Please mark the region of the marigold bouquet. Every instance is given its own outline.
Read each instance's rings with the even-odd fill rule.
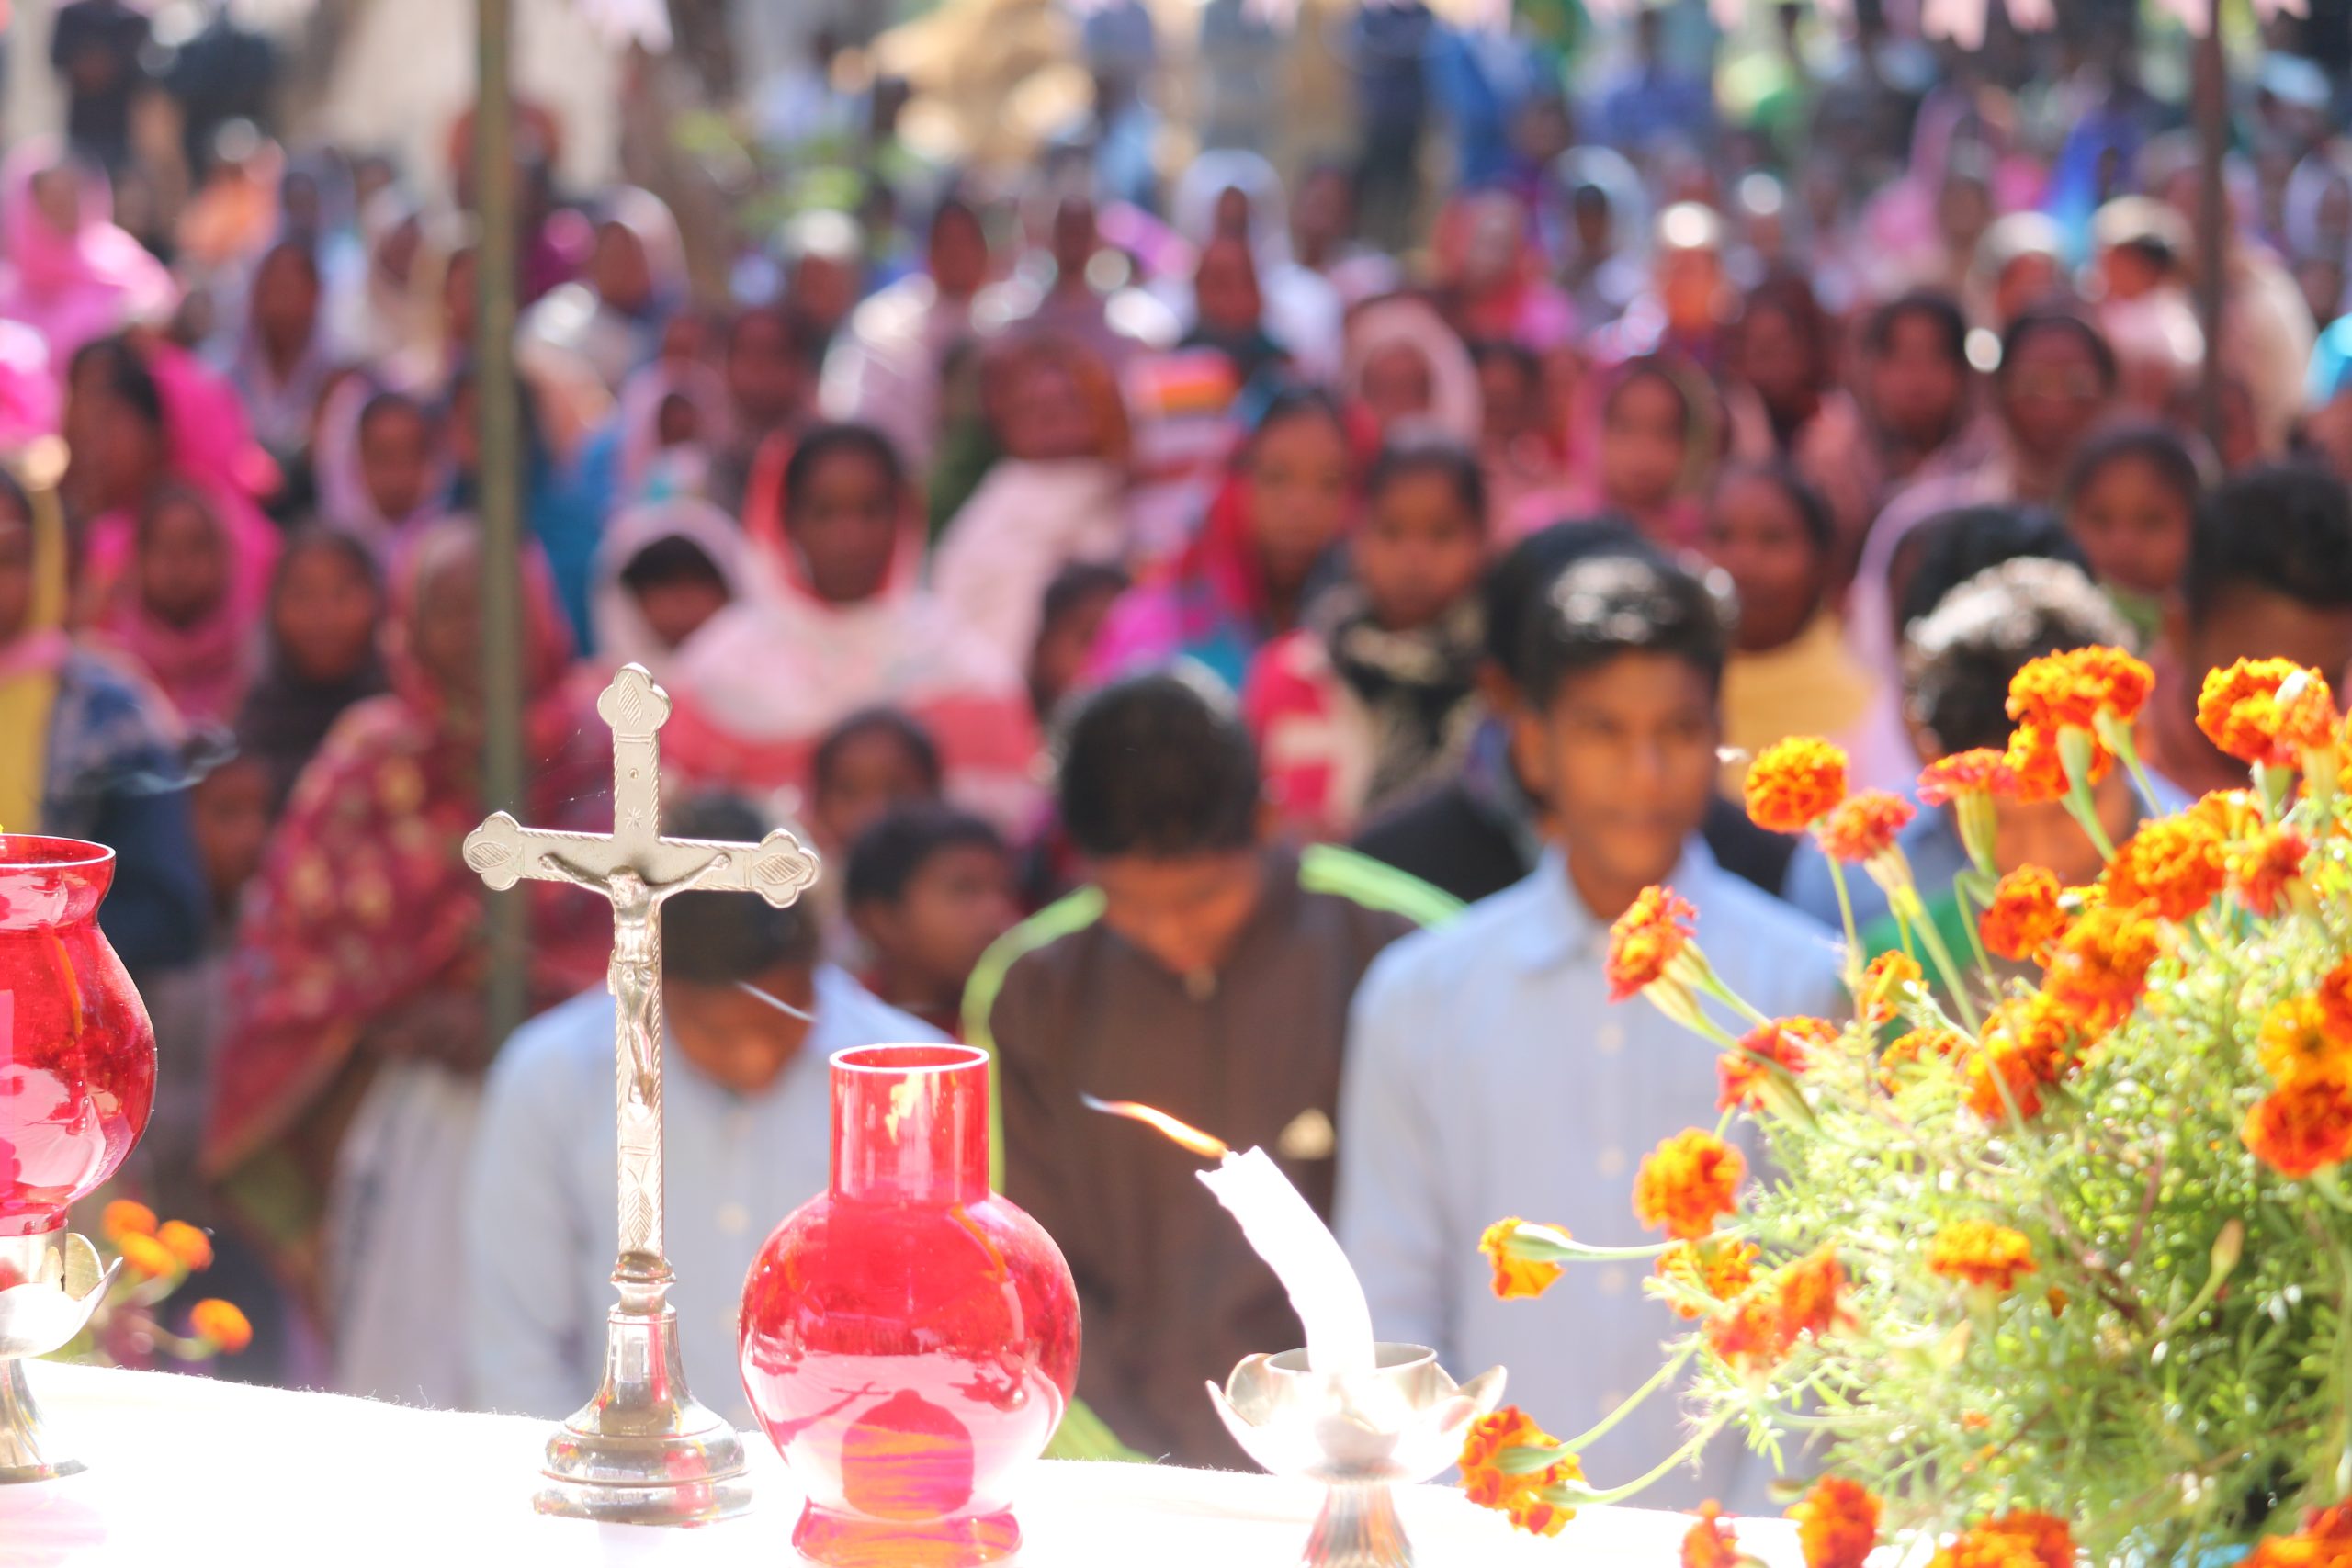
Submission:
[[[2262,1540],[2255,1562],[2351,1562],[2352,1326],[2352,807],[2338,788],[2348,742],[2324,679],[2282,661],[2247,661],[2208,677],[2198,710],[2203,732],[2249,768],[2248,788],[2216,794],[2111,844],[2092,803],[2095,784],[2120,766],[2153,798],[2131,731],[2152,684],[2146,666],[2111,649],[2090,649],[2034,660],[2010,687],[2011,745],[1941,760],[1920,778],[1921,800],[1953,810],[1974,867],[1957,885],[1973,952],[1948,952],[1898,846],[1907,802],[1847,791],[1843,756],[1820,740],[1787,741],[1758,757],[1746,784],[1750,816],[1770,829],[1814,834],[1841,875],[1868,874],[1886,891],[1904,945],[1864,965],[1848,917],[1851,1021],[1762,1018],[1725,989],[1690,937],[1689,909],[1666,888],[1645,894],[1612,933],[1612,988],[1657,1005],[1720,1055],[1722,1121],[1664,1142],[1640,1171],[1634,1218],[1662,1234],[1648,1290],[1682,1333],[1644,1398],[1687,1376],[1691,1442],[1648,1477],[1614,1489],[1585,1482],[1572,1450],[1513,1410],[1483,1423],[1464,1460],[1472,1496],[1549,1532],[1577,1506],[1622,1498],[1731,1430],[1781,1467],[1826,1466],[1792,1513],[1812,1568],[1859,1564],[1884,1530],[1919,1532],[1941,1568],[2006,1565],[2223,1561]],[[2107,862],[2098,883],[2071,888],[2040,867],[1996,874],[1992,831],[2000,801],[2064,801]],[[1498,1294],[1537,1295],[1579,1258],[1628,1253],[1512,1218],[1486,1235]],[[1685,1562],[1739,1562],[1730,1526],[1710,1512],[1691,1530]],[[1727,1134],[1747,1120],[1768,1157],[1752,1170]]]

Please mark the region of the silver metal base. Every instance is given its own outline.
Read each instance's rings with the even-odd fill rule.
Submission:
[[[536,1506],[538,1512],[607,1523],[680,1526],[711,1522],[742,1513],[752,1501],[741,1438],[725,1420],[691,1398],[680,1357],[675,1311],[665,1304],[650,1311],[633,1311],[626,1303],[609,1314],[605,1375],[596,1397],[550,1438]]]
[[[73,1341],[95,1314],[121,1264],[102,1268],[96,1247],[85,1238],[59,1227],[34,1235],[0,1237],[0,1485],[50,1480],[82,1472],[84,1463],[47,1450],[40,1418],[23,1371],[23,1360],[50,1353]]]
[[[1327,1491],[1326,1499],[1301,1561],[1312,1568],[1413,1568],[1414,1555],[1387,1484],[1333,1486]]]
[[[0,1484],[46,1481],[80,1473],[86,1468],[79,1460],[51,1456],[44,1450],[41,1416],[32,1400],[20,1360],[12,1359],[0,1364]]]

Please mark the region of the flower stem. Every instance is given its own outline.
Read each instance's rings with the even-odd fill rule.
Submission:
[[[1650,1487],[1697,1455],[1718,1434],[1728,1420],[1728,1414],[1715,1416],[1691,1437],[1685,1445],[1639,1479],[1606,1492],[1595,1492],[1581,1486],[1553,1489],[1561,1495],[1561,1506],[1577,1507],[1608,1506],[1634,1496]]]
[[[1683,1349],[1658,1369],[1650,1379],[1595,1426],[1572,1438],[1565,1439],[1561,1446],[1571,1451],[1580,1451],[1603,1438],[1659,1389],[1668,1385],[1690,1360],[1702,1341],[1692,1335]]]

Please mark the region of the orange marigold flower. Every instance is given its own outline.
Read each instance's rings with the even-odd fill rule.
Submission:
[[[2271,1538],[2259,1543],[2254,1552],[2241,1560],[2240,1568],[2352,1568],[2352,1507],[2341,1505],[2324,1509],[2312,1509],[2307,1516],[2302,1532],[2290,1536]]]
[[[2067,727],[2092,731],[2101,712],[2128,724],[2136,717],[2153,688],[2153,672],[2145,663],[2116,648],[2095,646],[2044,656],[2028,662],[2011,680],[2007,708],[2011,719],[2053,733]]]
[[[1891,950],[1871,960],[1865,969],[1857,1000],[1859,1010],[1866,1024],[1875,1029],[1894,1021],[1906,997],[1924,983],[1924,974],[1917,962],[1900,950]]]
[[[1769,1370],[1786,1355],[1794,1339],[1786,1333],[1777,1289],[1767,1280],[1731,1301],[1707,1320],[1703,1331],[1708,1347],[1725,1363],[1744,1372]]]
[[[1659,979],[1690,940],[1696,919],[1695,908],[1667,887],[1645,887],[1611,928],[1606,964],[1612,1002],[1628,999]]]
[[[191,1271],[202,1270],[209,1267],[213,1260],[213,1250],[209,1237],[203,1230],[181,1221],[175,1220],[164,1223],[156,1234],[156,1240],[180,1263]]]
[[[2285,767],[2299,766],[2302,752],[2333,745],[2338,719],[2327,682],[2320,672],[2282,659],[2240,660],[2230,667],[2210,671],[2204,679],[2197,708],[2198,726],[2221,750],[2249,764]]]
[[[134,1273],[151,1278],[162,1278],[180,1272],[179,1260],[154,1236],[133,1232],[116,1238],[115,1245],[126,1267]]]
[[[1932,1559],[1928,1568],[2041,1568],[2042,1559],[2030,1540],[1981,1528],[1962,1533],[1939,1551]]]
[[[2242,1140],[2256,1157],[2290,1179],[2299,1179],[2344,1162],[2352,1153],[2352,1088],[2337,1081],[2317,1080],[2279,1088],[2250,1110],[2241,1129]]]
[[[1759,1107],[1757,1086],[1769,1073],[1766,1062],[1776,1064],[1792,1075],[1801,1076],[1808,1066],[1810,1051],[1834,1043],[1839,1034],[1837,1026],[1818,1018],[1802,1017],[1782,1020],[1755,1028],[1739,1041],[1739,1050],[1723,1052],[1718,1060],[1719,1094],[1718,1110]]]
[[[1713,1134],[1690,1128],[1661,1142],[1642,1164],[1634,1185],[1634,1206],[1637,1219],[1646,1227],[1661,1227],[1677,1239],[1696,1239],[1711,1233],[1716,1216],[1735,1211],[1735,1191],[1746,1170],[1741,1153]]]
[[[1784,739],[1767,748],[1756,760],[1746,775],[1744,793],[1748,816],[1760,826],[1779,832],[1798,833],[1828,814],[1846,796],[1848,759],[1841,749],[1817,738],[1802,737]]]
[[[1922,804],[1941,807],[1968,794],[2007,795],[2014,789],[2014,781],[2003,750],[1981,748],[1948,755],[1927,766],[1917,777],[1917,792]]]
[[[2319,1081],[2352,1082],[2352,1037],[2331,1026],[2328,1005],[2319,995],[2311,994],[2285,999],[2270,1008],[2263,1017],[2257,1035],[2259,1060],[2266,1070],[2282,1087]]]
[[[1933,1026],[1911,1031],[1894,1041],[1879,1056],[1879,1079],[1891,1094],[1900,1086],[1900,1074],[1931,1061],[1951,1061],[1971,1051],[1971,1043],[1965,1037],[1948,1028]]]
[[[2245,908],[2265,918],[2275,916],[2286,886],[2300,874],[2311,843],[2299,830],[2282,824],[2263,829],[2248,842],[2230,848],[2225,858],[2230,878]]]
[[[2321,1002],[2327,1029],[2339,1039],[2352,1041],[2352,957],[2340,962],[2323,977],[2315,993]]]
[[[1990,953],[2016,961],[2033,959],[2062,934],[2069,920],[2061,905],[2061,885],[2053,873],[2039,865],[2024,865],[2002,876],[1979,919],[1979,933]]]
[[[1729,1524],[1724,1519],[1719,1503],[1710,1500],[1697,1509],[1697,1519],[1683,1540],[1680,1553],[1680,1568],[1736,1568],[1742,1558],[1737,1540]]]
[[[1941,1228],[1929,1245],[1928,1265],[1930,1272],[1975,1287],[1985,1287],[2005,1294],[2014,1291],[2018,1276],[2038,1272],[2029,1238],[2013,1229],[1986,1222],[1965,1219]]]
[[[1881,1510],[1880,1501],[1859,1483],[1831,1476],[1820,1482],[1786,1514],[1798,1524],[1800,1542],[1806,1568],[1861,1568],[1876,1545]]]
[[[1555,1536],[1574,1512],[1545,1501],[1541,1495],[1548,1489],[1583,1479],[1578,1456],[1566,1450],[1517,1406],[1507,1406],[1473,1423],[1459,1461],[1464,1495],[1476,1505],[1508,1514],[1515,1527],[1539,1534]],[[1515,1472],[1501,1468],[1507,1458],[1529,1450],[1554,1451],[1558,1457],[1536,1470]]]
[[[190,1312],[190,1328],[194,1336],[210,1343],[225,1353],[234,1355],[242,1352],[249,1346],[253,1337],[253,1329],[245,1314],[232,1303],[219,1298],[208,1298],[196,1303]]]
[[[2240,837],[2258,825],[2262,814],[2261,807],[2251,791],[2244,788],[2209,791],[2188,807],[2188,814],[2204,822],[2225,840]]]
[[[2046,975],[2045,989],[2054,1001],[2074,1016],[2091,1035],[2102,1035],[2130,1016],[2145,987],[2148,972],[2163,951],[2160,930],[2143,908],[2120,908],[2110,903],[2086,911],[2059,941]]]
[[[1656,1267],[1657,1276],[1690,1292],[1708,1297],[1720,1303],[1731,1301],[1748,1289],[1755,1280],[1756,1247],[1736,1239],[1715,1238],[1702,1242],[1679,1242],[1661,1256]],[[1695,1319],[1707,1315],[1702,1308],[1677,1301],[1673,1310],[1685,1318]]]
[[[1915,818],[1917,811],[1907,800],[1884,790],[1868,790],[1849,796],[1831,810],[1814,830],[1825,853],[1840,862],[1862,863],[1894,849],[1901,833]]]
[[[157,1216],[148,1205],[129,1200],[117,1200],[108,1203],[101,1213],[100,1231],[108,1240],[119,1242],[124,1236],[133,1235],[153,1235],[157,1229]]]
[[[2071,787],[2059,747],[2058,732],[2026,724],[2014,730],[2006,756],[2007,790],[2002,797],[2022,804],[2050,803],[2064,798]],[[2102,744],[2093,742],[2088,781],[2096,784],[2111,771],[2115,756]]]
[[[1980,1533],[2007,1536],[2027,1543],[2032,1553],[2032,1560],[2041,1568],[2075,1568],[2075,1547],[2069,1524],[2064,1520],[2045,1513],[2018,1510],[1979,1526]]]
[[[1805,1336],[1819,1339],[1849,1319],[1842,1300],[1848,1280],[1834,1247],[1824,1247],[1783,1268],[1774,1276],[1783,1334],[1790,1342]]]
[[[1970,1058],[1966,1100],[1970,1110],[1989,1122],[2006,1120],[2013,1104],[2018,1115],[2030,1120],[2042,1110],[2041,1089],[2061,1082],[2071,1064],[2076,1041],[2076,1023],[2045,991],[2003,1003],[1984,1027],[1980,1049]]]
[[[2222,890],[2227,878],[2222,842],[2207,824],[2188,815],[2150,821],[2123,844],[2107,871],[2108,899],[2118,906],[2148,903],[2165,919],[2181,922],[2192,917]]]
[[[1521,1220],[1514,1216],[1498,1222],[1486,1229],[1478,1246],[1493,1267],[1493,1290],[1496,1296],[1503,1300],[1533,1298],[1541,1295],[1566,1271],[1560,1263],[1528,1259],[1515,1256],[1510,1250],[1510,1242]]]

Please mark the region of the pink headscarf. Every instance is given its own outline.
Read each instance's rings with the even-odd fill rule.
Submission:
[[[79,177],[78,227],[69,234],[55,228],[35,200],[36,177],[66,164],[65,146],[55,137],[37,137],[17,147],[0,169],[0,317],[27,324],[47,343],[51,362],[60,371],[78,348],[134,321],[161,317],[175,304],[179,291],[166,269],[129,233],[112,223],[110,196],[104,179],[83,175]]]
[[[258,627],[266,609],[266,576],[258,587],[242,568],[246,557],[229,521],[232,508],[198,485],[166,483],[150,505],[162,504],[175,495],[200,502],[231,558],[232,568],[220,599],[190,626],[175,626],[153,615],[141,597],[135,572],[126,571],[117,583],[97,628],[105,637],[138,661],[190,724],[227,724],[232,720],[259,668]]]

